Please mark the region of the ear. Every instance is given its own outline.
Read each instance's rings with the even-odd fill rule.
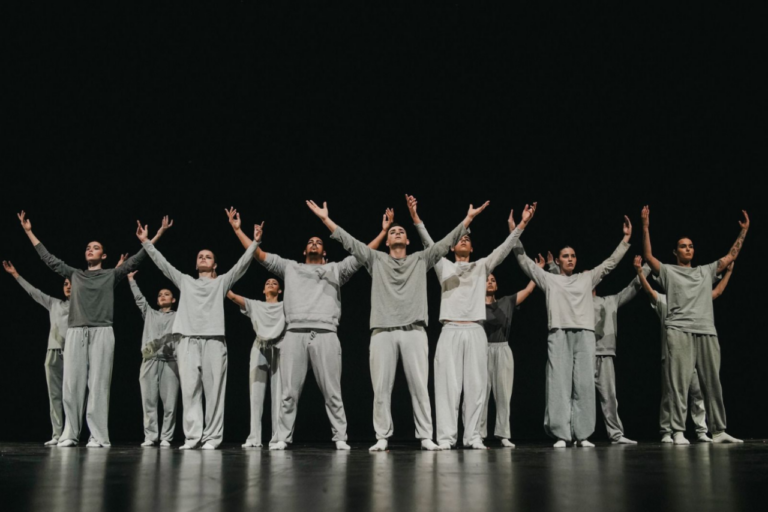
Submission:
[[[323,256],[325,259],[326,255],[326,251],[323,251]]]
[[[217,269],[217,265],[218,264],[214,263],[213,268],[215,270]]]
[[[103,253],[101,257],[102,260],[105,260],[107,258],[107,254]]]
[[[304,250],[303,253],[304,256],[306,256],[306,250]]]
[[[175,304],[177,302],[175,297],[173,298],[172,299],[172,304]]]
[[[282,289],[279,289],[278,291],[278,295],[283,293]]]
[[[410,243],[410,242],[407,238],[406,240],[406,245],[407,247]]]
[[[455,252],[455,246],[451,246],[450,249],[451,252]]]

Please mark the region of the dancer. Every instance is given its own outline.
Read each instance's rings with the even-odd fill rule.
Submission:
[[[144,250],[125,260],[122,266],[112,269],[105,269],[101,267],[107,256],[101,243],[94,240],[87,245],[85,255],[88,268],[84,270],[75,269],[51,254],[33,233],[31,223],[24,211],[17,215],[25,232],[43,261],[53,270],[71,281],[71,299],[64,353],[63,398],[65,425],[57,447],[72,447],[77,445],[82,427],[82,420],[86,391],[88,396],[86,419],[90,432],[90,438],[87,447],[109,447],[108,418],[110,388],[114,351],[114,333],[112,328],[114,305],[114,287],[129,273],[137,268],[146,255]],[[155,239],[159,239],[171,225],[166,215]]]
[[[266,281],[264,288],[265,301],[259,301],[243,297],[232,292],[228,292],[227,297],[239,306],[242,313],[250,318],[256,337],[251,348],[249,370],[249,387],[251,427],[249,435],[242,448],[262,447],[262,433],[261,424],[267,380],[270,384],[272,438],[269,445],[277,443],[277,426],[281,402],[280,365],[279,361],[280,353],[279,344],[283,337],[286,325],[283,304],[277,300],[282,292],[279,282],[272,277]]]
[[[616,345],[618,326],[618,309],[633,299],[637,294],[641,286],[639,279],[635,278],[627,287],[617,294],[603,297],[597,295],[593,289],[593,299],[596,324],[595,329],[596,345],[595,368],[595,384],[600,400],[601,407],[607,432],[612,444],[637,444],[637,442],[625,437],[623,425],[618,415],[618,404],[616,388],[616,377],[614,360],[616,356]],[[559,268],[555,265],[549,272],[559,274]],[[643,271],[647,276],[650,272],[650,268],[645,266]]]
[[[750,222],[747,213],[743,211],[744,221],[739,221],[741,231],[736,241],[727,255],[709,265],[693,267],[694,247],[690,238],[684,237],[678,240],[674,251],[677,261],[675,265],[663,264],[653,256],[650,239],[649,224],[650,208],[646,205],[642,210],[644,250],[644,256],[662,286],[666,291],[668,306],[665,318],[669,382],[671,394],[671,421],[674,445],[686,445],[690,442],[684,437],[688,393],[694,369],[696,370],[705,400],[706,412],[715,443],[727,443],[742,442],[726,433],[726,417],[719,374],[720,366],[720,347],[714,320],[712,297],[712,286],[717,274],[723,271],[738,257],[749,229]]]
[[[254,257],[264,267],[283,281],[285,285],[284,306],[287,328],[286,333],[280,347],[281,410],[279,416],[276,442],[270,444],[270,450],[283,450],[292,442],[299,400],[310,364],[324,400],[333,435],[333,440],[338,450],[350,450],[347,440],[347,423],[341,392],[341,346],[336,332],[341,314],[340,288],[362,267],[352,255],[339,262],[327,262],[322,238],[311,236],[304,250],[305,263],[300,263],[257,249]],[[231,207],[227,212],[230,224],[243,245],[249,245],[250,239],[242,231],[239,213]],[[383,240],[394,217],[393,210],[387,210],[382,221],[382,232],[368,245],[375,250]]]
[[[179,373],[175,352],[176,344],[173,338],[172,329],[176,314],[172,307],[177,302],[170,289],[160,289],[157,298],[158,311],[153,309],[141,292],[134,276],[138,271],[128,273],[128,279],[133,296],[144,320],[141,349],[143,361],[141,366],[139,380],[142,398],[143,418],[145,439],[141,446],[146,447],[155,445],[159,439],[161,447],[169,447],[174,435],[176,420],[176,408],[179,390]],[[158,404],[161,400],[163,409],[163,420],[161,433],[158,424]]]
[[[428,348],[426,331],[427,319],[426,274],[465,234],[474,217],[487,207],[488,202],[476,209],[471,205],[466,218],[443,239],[425,250],[407,256],[408,239],[403,226],[391,224],[387,232],[388,254],[374,250],[354,238],[330,219],[326,202],[321,209],[312,201],[306,201],[309,207],[331,231],[331,238],[340,242],[372,275],[371,314],[370,327],[372,331],[370,350],[371,377],[374,389],[374,426],[378,441],[369,451],[385,451],[393,431],[390,403],[398,356],[402,356],[403,364],[412,400],[417,439],[421,440],[421,447],[428,450],[440,450],[433,440],[431,408],[427,387],[428,371]]]
[[[651,305],[659,317],[661,329],[661,356],[662,366],[661,377],[662,396],[660,408],[660,431],[662,435],[661,443],[673,443],[671,420],[671,405],[672,397],[669,382],[666,331],[665,321],[668,311],[667,295],[655,291],[643,276],[641,280],[642,287],[651,299]],[[708,427],[706,421],[706,408],[697,372],[695,368],[689,387],[690,415],[695,427],[698,442],[711,443],[712,439],[707,436]],[[720,281],[712,292],[712,299],[714,300],[721,296],[727,286],[734,268],[735,262],[731,262]],[[642,257],[638,256],[635,259],[635,268],[642,264]]]
[[[624,238],[612,255],[593,270],[581,273],[574,273],[577,260],[575,250],[566,246],[560,251],[556,262],[562,274],[558,275],[545,271],[525,255],[521,240],[517,240],[514,250],[522,271],[545,292],[549,322],[547,378],[547,400],[544,426],[547,433],[556,440],[554,448],[564,448],[568,441],[574,440],[576,446],[589,447],[595,446],[587,439],[594,432],[595,420],[595,394],[594,375],[595,353],[595,316],[592,291],[601,280],[614,269],[628,249],[632,226],[626,215],[623,230]],[[535,202],[530,209],[530,218],[534,215],[537,206]],[[520,225],[516,229],[522,231]]]
[[[437,443],[441,450],[450,450],[457,442],[459,404],[463,388],[462,422],[464,426],[463,445],[475,449],[486,449],[479,431],[489,385],[488,374],[488,339],[482,325],[486,318],[485,301],[486,282],[491,273],[511,252],[513,243],[520,233],[512,227],[506,240],[487,257],[470,263],[473,246],[469,235],[465,233],[451,250],[454,254],[455,262],[442,257],[434,266],[441,288],[440,320],[443,326],[434,358]],[[415,226],[425,248],[431,247],[434,243],[417,212],[417,200],[412,196],[406,196],[409,210]],[[508,218],[509,226],[514,226],[513,211]]]
[[[63,351],[68,324],[68,318],[70,305],[71,283],[68,278],[64,280],[63,289],[65,300],[58,299],[50,296],[33,287],[22,277],[18,273],[10,261],[3,261],[3,267],[35,301],[48,310],[50,326],[45,362],[45,371],[48,391],[50,416],[53,433],[51,439],[43,445],[48,446],[58,445],[64,426],[64,412],[62,400],[63,366]]]
[[[197,278],[182,273],[169,263],[148,238],[147,227],[138,222],[137,236],[143,247],[160,270],[180,290],[180,299],[172,330],[173,334],[181,337],[176,350],[184,413],[183,426],[186,439],[180,450],[193,449],[201,445],[203,449],[217,449],[223,438],[227,364],[223,300],[230,289],[245,273],[250,265],[254,252],[260,241],[260,230],[255,227],[255,239],[231,270],[225,274],[217,275],[216,256],[209,250],[202,250],[198,253],[196,262]],[[206,400],[206,410],[203,418],[203,394]]]

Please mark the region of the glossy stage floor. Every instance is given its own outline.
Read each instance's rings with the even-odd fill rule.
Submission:
[[[300,445],[282,453],[256,449],[244,450],[233,444],[216,451],[188,451],[120,445],[107,449],[50,449],[37,444],[0,443],[0,491],[2,510],[79,511],[203,511],[258,510],[282,512],[324,510],[354,511],[461,510],[550,511],[675,510],[708,511],[764,510],[768,472],[768,443],[756,439],[741,445],[695,445],[680,448],[651,442],[628,447],[601,445],[594,449],[572,448],[557,450],[543,444],[525,444],[513,450],[495,446],[490,451],[456,450],[448,452],[419,452],[414,444],[395,444],[389,452],[369,454],[366,445],[354,444],[352,452],[336,452],[331,445]]]

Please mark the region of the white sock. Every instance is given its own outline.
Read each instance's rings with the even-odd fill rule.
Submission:
[[[577,441],[576,444],[577,445],[581,447],[589,448],[591,447],[595,447],[595,445],[589,441],[587,440],[580,440],[582,441]]]
[[[154,446],[154,443],[151,441],[146,441],[140,444],[142,445],[139,446],[145,447],[149,447]]]
[[[562,440],[558,440],[553,446],[555,448],[564,448],[568,445],[566,445],[566,441]]]
[[[76,441],[71,440],[67,439],[69,440],[64,440],[59,442],[56,447],[73,447],[77,445]]]
[[[337,441],[336,444],[336,449],[339,450],[351,450],[351,447],[344,441]]]
[[[661,443],[673,443],[673,441],[671,433],[664,433],[662,439],[661,438]]]
[[[380,439],[382,440],[378,440],[376,444],[369,448],[369,451],[373,452],[377,452],[386,451],[388,446],[388,440],[386,439]]]
[[[620,444],[635,445],[638,443],[623,436],[618,439],[619,440],[612,441],[612,444]]]
[[[502,446],[504,447],[511,448],[515,448],[515,444],[509,441],[509,439],[502,438],[501,441]]]
[[[96,441],[92,440],[86,444],[86,447],[91,448],[102,448],[102,445]]]
[[[287,444],[285,442],[279,441],[269,446],[269,450],[274,451],[282,451],[286,449],[287,448]]]
[[[697,433],[697,440],[700,442],[709,443],[713,442],[711,438],[707,436],[707,432],[703,432],[701,433]]]
[[[421,442],[421,448],[425,450],[432,451],[440,451],[441,449],[440,447],[431,440],[429,439],[423,439]]]
[[[712,439],[713,443],[743,443],[743,440],[738,439],[733,437],[729,435],[725,432],[721,432],[714,435]]]
[[[204,446],[200,447],[204,450],[213,450],[217,449],[217,446],[214,445],[208,442],[207,442],[202,445]]]
[[[453,448],[452,447],[449,443],[445,442],[438,445],[439,449],[442,451],[449,451]]]
[[[56,439],[52,439],[43,444],[45,445],[43,446],[53,446],[58,444],[60,440]]]
[[[482,441],[477,441],[471,445],[471,448],[477,450],[487,450],[488,448],[484,445]]]
[[[676,445],[689,445],[690,443],[685,437],[683,432],[675,432],[673,435],[673,443]]]
[[[253,443],[251,442],[247,442],[243,444],[242,443],[242,448],[261,448],[262,445]]]
[[[186,443],[178,448],[181,450],[187,450],[196,449],[198,445],[194,444],[190,444]]]
[[[171,445],[169,441],[165,440],[162,440],[160,444],[161,447],[170,447]]]

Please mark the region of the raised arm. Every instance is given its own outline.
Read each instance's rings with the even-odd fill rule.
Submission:
[[[37,251],[39,256],[48,267],[63,277],[70,278],[76,269],[70,266],[50,253],[32,232],[31,220],[27,219],[24,210],[17,215],[25,232]]]
[[[635,297],[642,287],[639,276],[632,280],[632,281],[627,287],[617,294],[617,304],[619,308],[630,301]],[[650,274],[651,270],[647,264],[642,267],[643,276],[646,277]]]
[[[389,228],[394,221],[394,210],[391,208],[387,208],[383,216],[382,223],[382,229],[380,233],[368,244],[368,247],[374,250],[378,250],[382,242],[386,239]]]
[[[405,194],[409,212],[415,227],[425,249],[426,249],[434,245],[434,242],[420,218],[417,211],[417,201],[414,196]]]
[[[650,268],[643,265],[642,256],[636,256],[634,260],[634,265],[636,272],[639,276],[637,278],[642,288],[646,293],[654,304],[657,302],[657,295],[655,291],[650,285],[647,279],[648,272],[646,272],[646,268]]]
[[[641,214],[643,230],[643,256],[650,267],[655,276],[659,274],[661,262],[653,256],[651,245],[649,227],[649,218],[650,214],[649,207],[647,205],[643,207]]]
[[[241,310],[245,310],[246,308],[245,298],[237,294],[236,294],[230,290],[230,291],[227,292],[227,298],[231,300],[233,302],[238,305]]]
[[[591,271],[592,285],[593,288],[599,284],[605,276],[606,276],[617,266],[628,250],[630,245],[628,244],[632,231],[632,226],[628,217],[624,216],[623,232],[624,236],[621,242],[610,257]]]
[[[22,277],[18,273],[13,265],[10,261],[3,261],[3,267],[11,276],[15,278],[18,283],[28,294],[31,298],[48,310],[50,310],[53,304],[54,299],[50,296],[42,292],[30,284]]]
[[[520,305],[529,297],[536,287],[536,284],[532,279],[525,288],[519,291],[516,295],[516,305]],[[544,261],[543,257],[539,257],[536,262],[537,266],[542,269],[544,268]],[[511,227],[514,229],[514,226]]]
[[[127,276],[130,286],[130,288],[137,306],[140,310],[142,314],[142,317],[146,318],[146,313],[149,306],[148,302],[141,292],[139,287],[134,278],[135,274],[139,271],[134,271],[127,274]]]
[[[734,268],[735,262],[731,262],[731,263],[726,269],[723,277],[717,285],[713,290],[712,295],[712,300],[716,299],[722,295],[725,290],[727,286],[731,276]]]
[[[240,279],[244,276],[254,258],[254,254],[260,243],[260,235],[261,225],[254,225],[254,240],[235,265],[235,266],[226,273],[220,276],[224,281],[226,289],[228,290]]]
[[[370,272],[375,259],[376,251],[353,237],[342,228],[338,227],[329,217],[327,203],[323,202],[323,208],[321,208],[313,201],[306,201],[307,205],[314,214],[328,227],[331,232],[331,238],[341,243],[345,249],[361,263]]]
[[[514,211],[512,209],[507,220],[509,231],[510,233],[505,241],[491,253],[487,259],[487,263],[488,271],[490,272],[504,260],[510,253],[515,243],[522,233],[522,230],[516,230],[516,225],[513,216]],[[524,229],[527,224],[520,223],[522,224]]]
[[[156,248],[148,237],[148,233],[147,226],[142,226],[139,221],[136,234],[142,244],[143,248],[163,274],[174,283],[177,288],[181,288],[181,282],[184,275],[169,263],[166,259]]]
[[[157,232],[155,236],[151,241],[154,246],[167,230],[173,226],[173,220],[170,220],[168,215],[165,215],[162,220],[161,225]]]
[[[232,206],[229,210],[225,208],[230,224],[241,243],[244,249],[248,249],[252,243],[252,241],[241,229],[241,220],[238,212]],[[257,247],[256,251],[254,254],[254,258],[263,263],[267,260],[268,253]],[[264,222],[262,222],[258,231],[258,241],[261,242],[263,231]]]
[[[744,217],[744,221],[739,221],[741,231],[737,239],[728,254],[719,260],[717,273],[723,272],[732,262],[736,260],[742,248],[746,236],[750,226],[750,220],[746,211],[742,210]]]
[[[34,246],[41,244],[40,240],[33,234],[32,229],[31,221],[26,218],[26,214],[23,210],[17,214],[17,217],[20,221],[21,225],[32,244]]]

